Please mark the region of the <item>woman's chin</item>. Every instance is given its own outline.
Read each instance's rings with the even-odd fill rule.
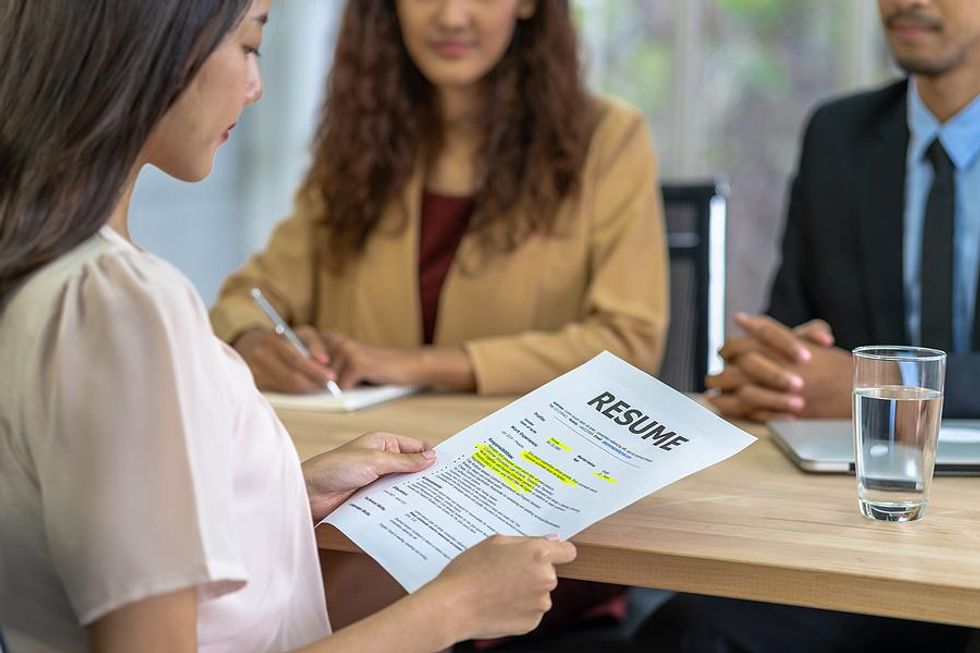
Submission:
[[[202,181],[209,176],[214,166],[215,151],[207,158],[202,157],[199,161],[189,161],[178,164],[162,165],[157,163],[151,162],[156,167],[169,176],[183,182],[194,183]]]

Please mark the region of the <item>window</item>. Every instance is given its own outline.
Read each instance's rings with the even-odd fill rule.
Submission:
[[[880,83],[893,74],[878,24],[877,7],[868,0],[576,0],[576,13],[585,47],[591,87],[620,96],[641,108],[649,118],[665,181],[721,176],[731,183],[728,225],[728,314],[735,310],[757,312],[766,306],[770,277],[777,262],[789,176],[795,168],[800,135],[807,117],[819,100],[859,87]]]

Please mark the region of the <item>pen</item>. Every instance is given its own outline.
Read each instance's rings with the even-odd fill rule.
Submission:
[[[271,304],[267,300],[259,288],[251,288],[250,295],[257,305],[273,324],[275,333],[283,337],[302,355],[306,358],[310,358],[311,354],[304,344],[288,326]],[[325,387],[333,397],[338,398],[342,397],[342,391],[334,380],[328,380]]]

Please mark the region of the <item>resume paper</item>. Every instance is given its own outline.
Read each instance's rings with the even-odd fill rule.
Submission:
[[[454,557],[493,534],[540,536],[556,532],[563,540],[670,483],[723,460],[752,443],[755,439],[676,391],[606,351],[590,361],[544,385],[467,428],[436,447],[438,462],[423,472],[384,478],[355,494],[326,519],[384,567],[409,593],[432,581]]]

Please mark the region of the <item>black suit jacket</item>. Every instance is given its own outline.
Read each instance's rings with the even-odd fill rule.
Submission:
[[[846,349],[869,344],[910,344],[905,321],[903,278],[903,234],[906,154],[909,138],[907,123],[906,80],[881,89],[835,100],[816,109],[805,132],[798,172],[792,184],[780,265],[772,289],[768,313],[785,324],[794,325],[820,317],[831,325],[838,345]],[[948,357],[944,414],[948,417],[980,417],[980,352]]]

